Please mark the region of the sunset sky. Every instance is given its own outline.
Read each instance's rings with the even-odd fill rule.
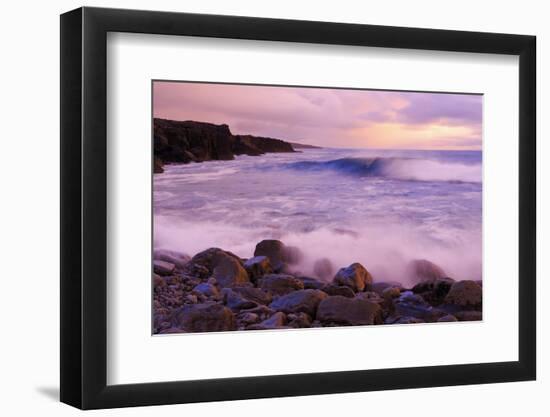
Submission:
[[[250,134],[327,147],[379,148],[394,149],[481,149],[482,135],[482,95],[471,95],[307,88],[280,87],[155,81],[153,87],[153,113],[155,117],[177,120],[191,120],[229,125],[233,134]]]

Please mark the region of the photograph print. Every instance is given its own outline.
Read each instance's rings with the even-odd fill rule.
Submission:
[[[153,335],[209,332],[309,329],[344,326],[451,324],[482,320],[482,94],[232,84],[157,80],[152,82],[153,210],[152,331]]]

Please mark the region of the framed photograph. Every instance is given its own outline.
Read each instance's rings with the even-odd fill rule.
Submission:
[[[92,8],[85,7],[61,15],[61,401],[85,409],[534,380],[536,375],[535,37],[531,36],[242,17]]]

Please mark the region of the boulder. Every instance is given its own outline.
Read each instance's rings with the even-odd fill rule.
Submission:
[[[210,248],[194,256],[186,266],[186,270],[198,266],[206,268],[211,275],[215,278],[220,287],[230,287],[249,282],[249,278],[247,272],[241,264],[241,260],[235,255],[229,252],[224,251],[218,248]]]
[[[158,260],[154,260],[153,263],[153,268],[155,273],[159,275],[170,275],[174,272],[175,268],[175,264],[164,261]]]
[[[355,294],[353,290],[350,287],[346,286],[331,284],[326,284],[322,289],[326,294],[331,295],[338,295],[350,298],[354,298]]]
[[[438,278],[434,280],[425,280],[415,285],[412,289],[413,293],[420,294],[423,298],[423,299],[432,305],[438,305],[443,302],[451,287],[455,281],[452,278],[445,277],[441,278]]]
[[[298,313],[296,314],[289,314],[287,315],[288,327],[295,328],[307,328],[311,327],[312,323],[311,317],[308,314],[304,313]]]
[[[326,285],[325,283],[314,278],[302,276],[295,277],[302,282],[304,286],[304,289],[321,289]]]
[[[244,267],[248,274],[250,280],[254,282],[258,279],[262,277],[263,275],[272,273],[273,269],[267,256],[256,256],[249,259],[244,263]]]
[[[188,332],[204,332],[225,331],[236,330],[236,321],[233,312],[228,308],[220,304],[214,303],[207,303],[203,304],[192,304],[186,305],[174,311],[171,319],[172,327],[176,327]]]
[[[407,267],[407,273],[415,282],[428,281],[434,281],[437,279],[446,277],[447,275],[442,268],[430,261],[423,259],[417,259],[411,261]]]
[[[301,261],[303,254],[299,248],[290,246],[285,246],[280,240],[263,240],[257,244],[254,253],[254,257],[261,256],[266,256],[269,260],[272,267],[275,272],[283,272],[287,270],[287,264],[295,264]]]
[[[247,325],[251,324],[256,323],[259,321],[259,315],[254,313],[246,312],[239,316],[239,320],[244,324]]]
[[[328,258],[322,258],[315,261],[313,267],[313,274],[323,280],[328,280],[329,278],[334,276],[334,268],[331,262]]]
[[[258,305],[255,301],[250,300],[244,297],[230,288],[224,288],[221,293],[222,295],[223,304],[230,308],[233,311],[237,311],[254,308]]]
[[[397,298],[399,297],[401,293],[401,289],[398,287],[393,286],[389,286],[382,291],[381,296],[385,299],[392,299]]]
[[[348,286],[356,292],[364,291],[366,289],[370,290],[372,285],[373,280],[371,274],[359,263],[354,263],[349,266],[345,268],[341,268],[336,274],[333,280],[333,284],[339,285]]]
[[[274,313],[274,315],[258,324],[251,325],[246,328],[248,330],[265,330],[285,328],[286,318],[285,314],[281,312]]]
[[[273,269],[278,272],[283,270],[286,264],[285,260],[284,249],[284,245],[281,241],[277,240],[263,240],[256,245],[254,253],[254,257],[260,256],[264,256],[268,258]]]
[[[269,307],[274,310],[286,313],[306,313],[311,317],[315,317],[318,306],[321,301],[327,297],[327,294],[319,290],[305,289],[303,290],[298,290],[282,296],[274,300]]]
[[[321,301],[318,307],[316,318],[323,323],[347,325],[365,325],[380,324],[382,321],[382,314],[380,306],[376,303],[365,300],[354,298],[349,298],[341,296],[329,296]]]
[[[394,300],[395,316],[412,317],[421,319],[427,322],[435,322],[441,317],[448,314],[442,310],[433,307],[427,303],[425,301],[420,295],[412,293],[411,291],[405,291],[400,296],[400,297]]]
[[[457,306],[464,308],[480,308],[482,303],[482,289],[475,281],[465,280],[453,283],[445,298],[445,302]]]
[[[254,302],[258,304],[267,305],[272,302],[272,296],[267,292],[261,289],[250,286],[242,286],[240,287],[233,287],[232,290],[239,295],[247,300]]]
[[[258,280],[258,287],[272,294],[277,295],[283,295],[293,291],[304,289],[304,285],[303,282],[293,276],[285,274],[269,274]]]
[[[403,290],[403,289],[402,285],[396,282],[374,282],[371,287],[372,287],[371,290],[378,293],[378,294],[382,295],[383,291],[388,288],[391,287],[395,287],[401,290]]]
[[[218,297],[220,294],[219,290],[213,285],[209,283],[201,283],[199,284],[193,288],[193,291],[201,294],[207,297]]]

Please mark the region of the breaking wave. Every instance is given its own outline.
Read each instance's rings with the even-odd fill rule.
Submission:
[[[303,161],[286,164],[291,169],[310,171],[317,171],[330,170],[339,172],[344,174],[362,177],[382,177],[400,180],[423,181],[466,182],[479,183],[482,179],[481,164],[468,164],[449,162],[443,162],[436,160],[408,158],[380,157],[373,158],[344,158],[326,161]]]

